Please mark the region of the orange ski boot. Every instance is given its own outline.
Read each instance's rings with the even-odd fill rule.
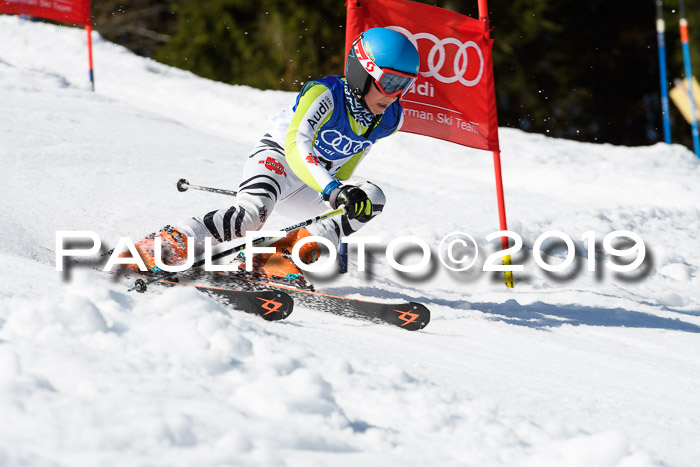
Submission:
[[[295,243],[302,239],[311,235],[304,227],[291,232],[287,236],[270,245],[276,247],[277,252],[273,253],[264,253],[255,255],[252,260],[253,264],[252,274],[262,277],[272,280],[280,280],[293,282],[297,283],[303,287],[308,287],[302,271],[295,265],[291,258],[291,253]],[[300,249],[299,254],[300,260],[306,264],[312,263],[318,259],[320,255],[320,250],[316,242],[308,242]],[[245,262],[238,266],[245,271]]]
[[[169,226],[165,226],[157,235],[161,239],[162,262],[167,265],[177,265],[184,264],[187,259],[187,237],[179,231]],[[149,272],[159,273],[162,272],[155,264],[154,253],[154,240],[157,234],[153,233],[142,240],[135,244],[136,250],[146,266]],[[126,264],[121,266],[137,273],[141,272],[136,264]],[[128,251],[120,253],[119,257],[129,257],[131,254]]]
[[[293,249],[295,244],[304,238],[312,236],[306,228],[301,228],[291,232],[283,238],[279,240],[271,245],[277,248],[278,252],[281,251],[291,255]],[[321,252],[316,242],[308,242],[302,246],[299,252],[299,259],[305,264],[311,264],[319,259]]]

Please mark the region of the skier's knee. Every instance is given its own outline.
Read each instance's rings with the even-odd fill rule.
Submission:
[[[211,211],[200,217],[193,218],[177,225],[185,229],[186,235],[193,235],[196,239],[195,244],[201,249],[204,243],[204,237],[212,237],[214,244],[228,241],[245,236],[247,232],[259,230],[265,222],[274,205],[272,200],[264,197],[242,194],[236,204],[227,208]]]
[[[239,209],[244,213],[237,213],[240,218],[240,222],[236,236],[240,237],[245,236],[247,232],[259,230],[266,222],[274,206],[273,196],[264,195],[252,195],[244,191],[240,192],[237,200]]]

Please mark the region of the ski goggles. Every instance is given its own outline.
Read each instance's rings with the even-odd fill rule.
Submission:
[[[376,86],[381,93],[388,97],[395,97],[405,93],[416,80],[418,75],[401,72],[390,69],[382,69],[371,60],[365,50],[360,36],[353,46],[357,58],[364,69],[374,80]]]

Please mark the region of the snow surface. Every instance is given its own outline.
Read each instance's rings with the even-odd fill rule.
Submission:
[[[293,99],[294,94],[217,83],[141,58],[94,35],[96,92],[89,92],[84,31],[0,17],[0,235],[0,466],[416,465],[505,466],[696,466],[700,457],[700,208],[700,163],[682,146],[621,147],[578,143],[502,128],[501,139],[509,227],[523,237],[526,246],[513,260],[525,266],[513,290],[506,289],[498,273],[451,273],[434,260],[426,274],[401,275],[389,268],[379,249],[370,257],[370,273],[360,273],[353,255],[349,275],[316,277],[319,290],[383,300],[418,299],[432,309],[429,327],[415,333],[297,308],[287,321],[271,323],[226,309],[193,290],[170,289],[137,296],[89,269],[72,269],[67,277],[55,269],[55,233],[59,230],[92,230],[110,247],[121,236],[139,237],[173,221],[227,205],[226,197],[200,192],[177,193],[174,183],[183,176],[193,183],[235,189],[248,151],[260,136],[267,120]],[[478,266],[497,245],[484,239],[498,227],[491,155],[417,135],[401,134],[377,145],[358,174],[382,186],[389,199],[386,210],[361,233],[389,240],[402,235],[417,235],[435,249],[450,231],[468,231],[482,249]],[[630,230],[644,238],[649,256],[637,273],[615,274],[599,263],[597,272],[588,272],[583,234],[595,230],[599,240],[614,230]],[[561,273],[545,274],[534,264],[531,249],[538,235],[550,230],[564,231],[575,240],[578,264]],[[564,250],[551,250],[551,263],[563,262]],[[273,219],[266,227],[281,227],[289,220]]]

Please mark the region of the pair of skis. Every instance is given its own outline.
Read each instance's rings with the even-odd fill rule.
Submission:
[[[209,272],[196,268],[181,274],[176,277],[157,281],[164,286],[191,286],[211,297],[228,309],[237,310],[257,315],[268,321],[284,320],[291,314],[296,304],[318,311],[326,312],[351,318],[392,325],[411,331],[424,328],[430,322],[430,311],[424,305],[415,302],[385,303],[355,299],[323,293],[308,289],[300,289],[293,286],[241,276],[235,273]]]

